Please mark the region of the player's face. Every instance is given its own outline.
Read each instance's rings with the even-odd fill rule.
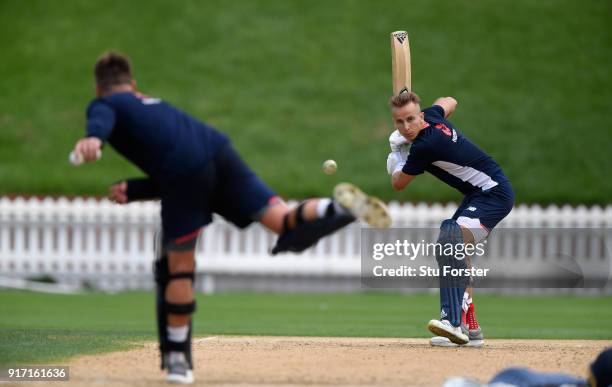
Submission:
[[[420,107],[418,104],[410,103],[401,107],[394,107],[392,110],[392,114],[395,127],[400,133],[403,136],[410,141],[414,140],[425,125],[424,118],[424,114],[420,111]]]

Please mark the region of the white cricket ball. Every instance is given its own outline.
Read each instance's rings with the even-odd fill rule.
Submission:
[[[337,170],[337,163],[333,160],[327,160],[323,163],[322,168],[324,173],[329,175],[334,174]]]

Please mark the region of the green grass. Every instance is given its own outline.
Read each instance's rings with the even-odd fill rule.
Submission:
[[[93,94],[92,67],[96,57],[109,48],[130,53],[141,90],[162,97],[229,134],[245,158],[264,179],[283,196],[297,198],[328,194],[336,181],[351,180],[387,200],[458,201],[460,195],[430,177],[421,177],[404,194],[391,191],[385,165],[391,123],[385,102],[391,90],[389,32],[407,28],[411,39],[414,87],[426,103],[441,95],[453,95],[460,101],[454,120],[460,129],[500,162],[514,184],[519,202],[610,203],[612,180],[604,177],[612,170],[609,102],[612,98],[611,2],[604,0],[578,2],[571,0],[509,0],[379,1],[371,0],[303,1],[293,0],[183,1],[179,4],[162,0],[65,2],[5,0],[0,3],[1,58],[0,65],[0,194],[105,194],[108,183],[139,172],[109,149],[101,163],[79,169],[69,168],[65,157],[83,130],[85,108]],[[329,157],[338,160],[339,172],[331,178],[320,173],[321,162]]]
[[[430,337],[424,325],[438,314],[438,296],[429,294],[363,293],[359,294],[263,294],[228,293],[206,296],[198,294],[198,309],[195,319],[195,335],[292,335],[315,336],[413,337]],[[155,340],[154,299],[152,293],[123,293],[114,295],[94,294],[70,296],[4,291],[0,293],[0,364],[13,363],[51,362],[64,359],[74,355],[124,349],[144,340]],[[478,316],[488,338],[605,339],[612,340],[612,326],[601,322],[612,320],[612,297],[515,297],[482,295],[477,298]]]

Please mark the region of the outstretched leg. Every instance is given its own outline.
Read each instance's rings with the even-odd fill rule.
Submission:
[[[375,227],[385,228],[390,226],[391,220],[385,205],[378,199],[365,195],[360,189],[350,183],[343,183],[336,186],[334,190],[334,199],[325,198],[311,199],[301,203],[295,208],[290,210],[285,204],[268,207],[263,213],[259,220],[262,224],[279,235],[277,242],[272,251],[272,255],[288,251],[293,252],[301,252],[314,245],[323,237],[331,234],[358,219],[362,220]]]
[[[384,228],[390,226],[391,220],[385,206],[380,200],[367,196],[357,187],[349,183],[338,184],[334,190],[334,199],[313,199],[305,201],[294,209],[289,209],[276,195],[246,164],[231,146],[226,146],[215,158],[215,167],[218,185],[215,190],[213,210],[237,226],[243,228],[247,226],[253,221],[257,221],[280,236],[272,251],[273,254],[285,252],[300,252],[314,245],[320,239],[351,223],[356,219],[362,220],[375,227]]]

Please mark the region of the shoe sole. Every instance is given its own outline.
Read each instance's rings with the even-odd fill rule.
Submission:
[[[194,379],[192,371],[188,371],[187,375],[175,374],[168,374],[166,378],[167,383],[178,384],[192,384],[194,381]]]
[[[375,228],[390,228],[392,221],[389,212],[386,206],[380,199],[366,195],[366,194],[353,184],[347,183],[339,183],[334,189],[334,197],[335,201],[345,208],[354,216]]]
[[[435,336],[430,339],[430,345],[436,347],[458,348],[459,347],[471,347],[478,348],[484,346],[484,340],[471,340],[466,344],[462,345],[456,344],[452,342],[447,338],[442,336]]]
[[[442,336],[435,336],[430,339],[430,344],[431,346],[440,347],[451,347],[455,348],[460,346],[459,345],[452,342],[447,338]]]
[[[431,320],[428,324],[428,330],[438,336],[446,337],[452,342],[456,344],[463,345],[469,343],[469,338],[465,334],[461,333],[461,336],[447,330],[445,328],[439,320]]]

